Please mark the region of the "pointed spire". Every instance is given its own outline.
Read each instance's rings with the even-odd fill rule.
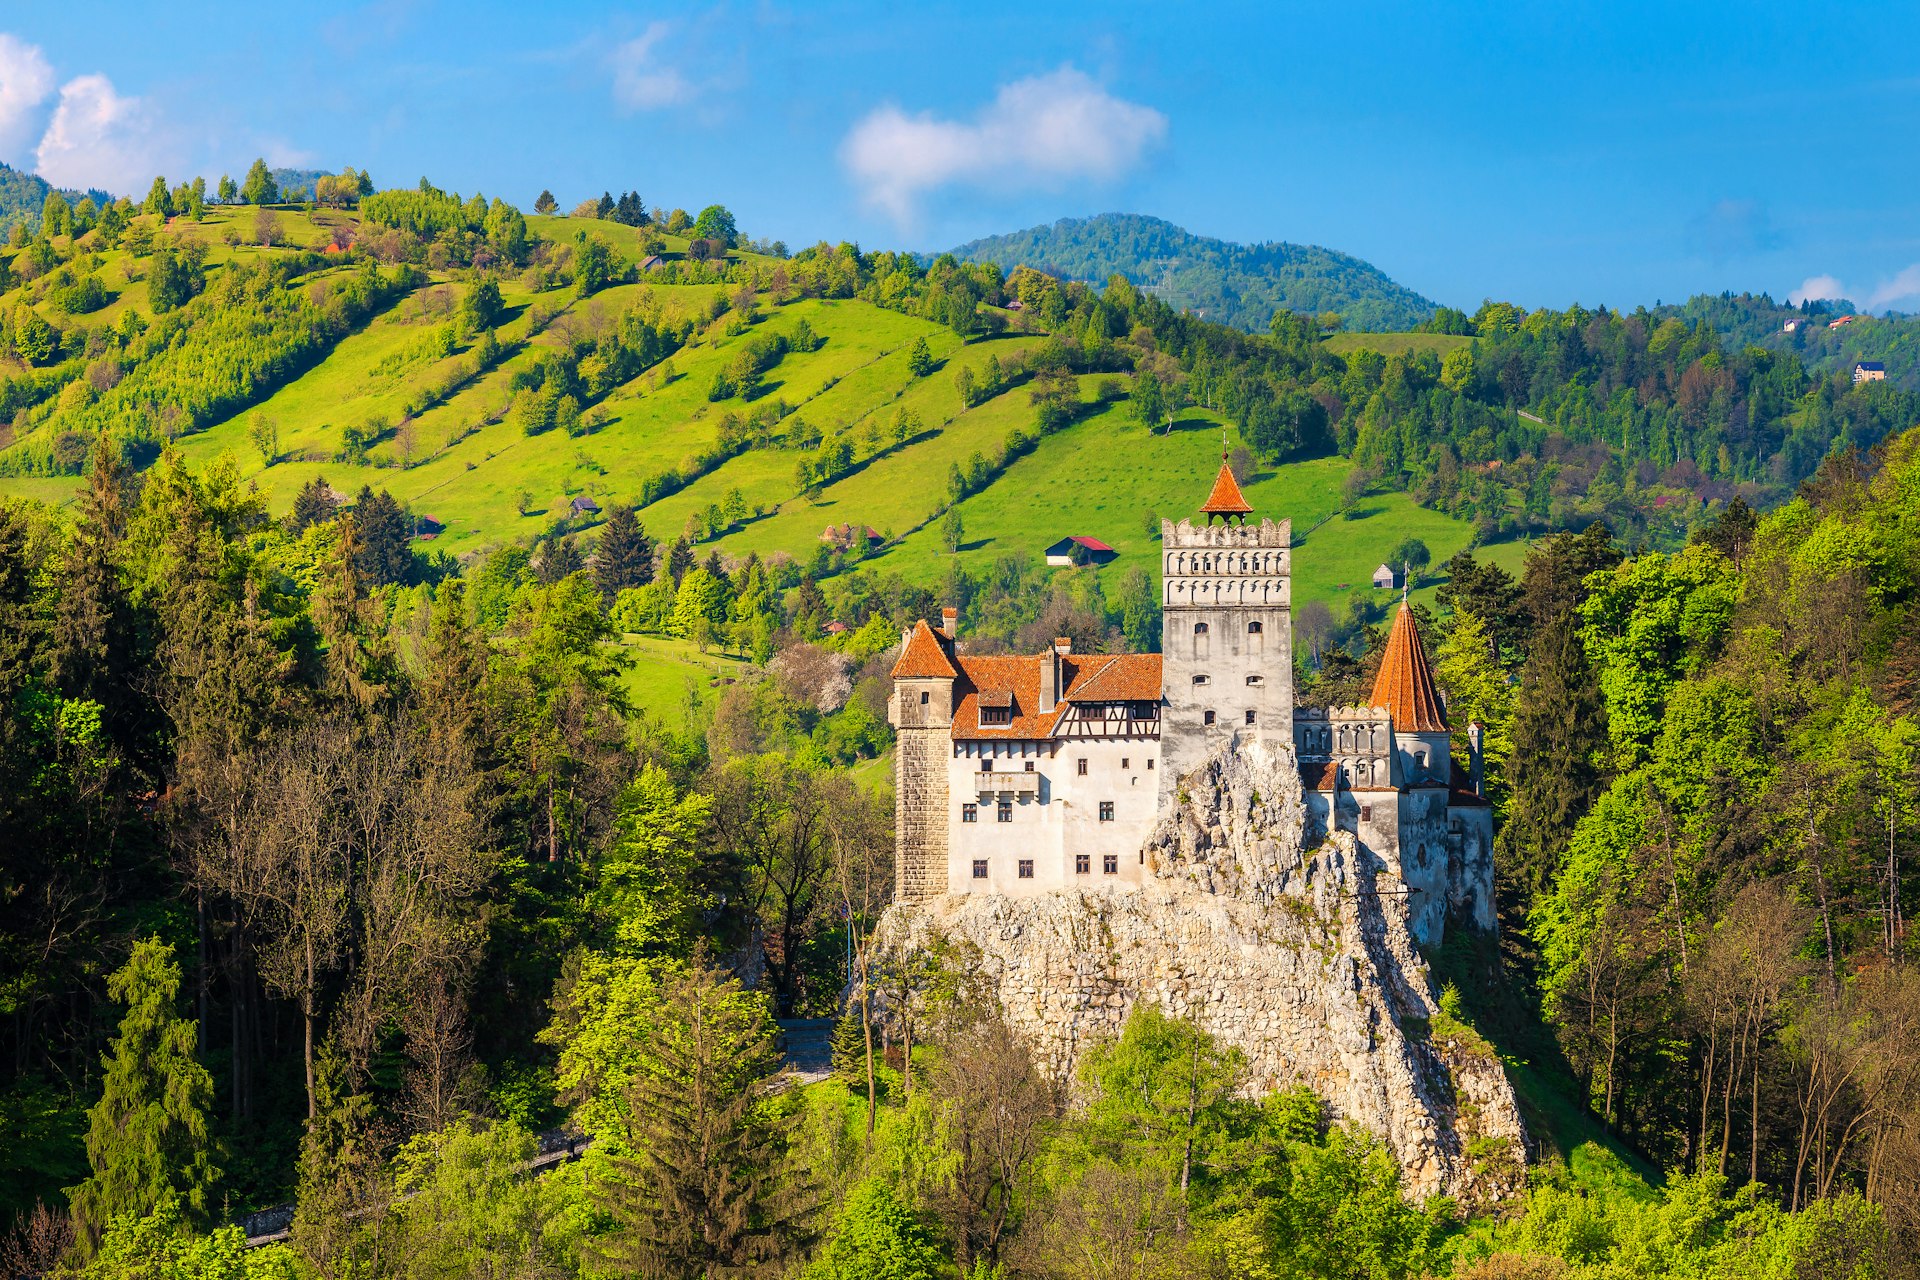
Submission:
[[[1215,515],[1229,520],[1240,518],[1244,523],[1244,517],[1252,512],[1252,508],[1245,500],[1224,456],[1223,461],[1208,499],[1200,509],[1211,521]]]
[[[1409,606],[1403,602],[1392,627],[1371,698],[1371,705],[1388,708],[1395,732],[1445,732],[1447,728],[1443,705],[1438,694],[1416,620]]]

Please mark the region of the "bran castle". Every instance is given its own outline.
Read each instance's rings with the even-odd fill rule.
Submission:
[[[1196,524],[1162,522],[1163,640],[1160,654],[1076,654],[1066,638],[1032,657],[965,654],[952,609],[937,628],[922,620],[907,633],[894,671],[889,720],[896,729],[896,899],[902,902],[980,893],[1024,897],[1071,889],[1135,890],[1148,879],[1147,840],[1186,776],[1224,746],[1260,739],[1269,749],[1290,748],[1302,782],[1310,832],[1346,831],[1404,886],[1407,926],[1418,943],[1436,945],[1450,919],[1484,930],[1494,927],[1491,810],[1483,795],[1480,727],[1468,725],[1466,766],[1452,759],[1448,721],[1414,616],[1403,603],[1394,621],[1369,705],[1321,709],[1295,706],[1290,607],[1290,521],[1246,523],[1252,511],[1224,463]]]

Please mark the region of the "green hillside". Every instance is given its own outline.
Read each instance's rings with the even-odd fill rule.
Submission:
[[[302,369],[172,442],[197,467],[225,459],[284,513],[301,487],[319,475],[340,494],[386,489],[437,534],[421,547],[468,561],[562,525],[594,537],[592,515],[568,520],[573,499],[638,504],[641,521],[660,539],[688,533],[702,554],[779,556],[813,564],[828,524],[869,525],[889,541],[863,564],[934,585],[949,567],[932,521],[944,511],[949,471],[998,452],[1010,433],[1032,429],[1036,412],[1024,382],[963,406],[955,377],[963,367],[983,381],[990,361],[1013,366],[1045,339],[1019,332],[965,342],[951,328],[853,298],[758,299],[749,318],[731,310],[722,284],[617,283],[585,299],[504,276],[497,364],[468,378],[478,337],[444,338],[468,273],[430,268]],[[1218,464],[1220,416],[1191,410],[1170,433],[1148,431],[1121,400],[1092,407],[1100,383],[1125,395],[1126,376],[1081,376],[1089,414],[1053,435],[960,505],[968,537],[958,559],[976,570],[1005,555],[1032,556],[1065,532],[1097,535],[1123,552],[1105,576],[1157,562],[1141,520],[1149,508],[1177,519],[1200,501]],[[593,428],[529,437],[512,412],[514,378],[633,310],[692,326],[685,345],[659,366],[610,390],[593,406]],[[1407,535],[1426,539],[1438,561],[1470,543],[1471,526],[1386,492],[1311,535],[1315,550],[1300,557],[1300,599],[1338,597]],[[257,210],[213,207],[199,225],[166,233],[205,245],[210,290],[223,272],[312,249],[362,227],[355,213],[278,210],[279,247],[249,245]],[[1347,464],[1324,458],[1263,471],[1247,490],[1262,515],[1293,519],[1298,537],[1333,512]],[[791,338],[804,324],[818,345],[781,358],[753,402],[708,399],[715,376],[768,334]],[[110,326],[129,311],[148,314],[151,261],[117,248],[85,256],[111,297],[96,317]],[[62,434],[65,399],[28,410],[0,466],[28,459]],[[58,504],[71,501],[79,482],[71,476],[0,475],[0,493]],[[844,475],[803,494],[795,467],[827,451],[844,439],[856,461]],[[597,221],[584,228],[629,265],[644,257],[642,231]],[[0,310],[24,303],[56,325],[70,324],[40,280],[0,295]],[[739,451],[722,448],[723,422],[763,415],[776,403],[785,413]],[[299,287],[320,294],[365,265],[319,263],[299,276]],[[564,218],[530,218],[531,231],[559,244],[581,229]],[[278,459],[269,465],[249,435],[262,422],[273,424]],[[917,378],[908,366],[914,343],[924,342],[937,367]],[[919,424],[910,440],[892,444],[893,423],[904,413]],[[374,439],[361,458],[348,455],[349,430]],[[677,479],[672,491],[646,501],[664,475]]]
[[[1196,235],[1162,219],[1128,214],[1105,214],[1090,218],[1070,219],[971,242],[952,251],[960,260],[993,262],[1007,270],[1024,264],[1088,283],[1103,283],[1115,273],[1152,292],[1176,308],[1240,329],[1263,333],[1276,310],[1339,314],[1349,328],[1365,330],[1409,329],[1432,314],[1435,303],[1400,285],[1367,261],[1324,247],[1277,242],[1247,245]]]

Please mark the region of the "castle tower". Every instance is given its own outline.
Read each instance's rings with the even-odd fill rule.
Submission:
[[[1386,708],[1391,715],[1398,777],[1403,787],[1448,787],[1451,782],[1450,737],[1444,709],[1414,616],[1404,600],[1390,632],[1371,698],[1372,705]]]
[[[1198,765],[1220,744],[1236,736],[1291,744],[1293,709],[1290,603],[1290,521],[1246,523],[1251,510],[1224,460],[1209,497],[1200,510],[1205,523],[1163,521],[1163,706],[1159,790],[1164,799],[1183,775]]]
[[[903,652],[893,668],[889,720],[896,730],[895,788],[896,792],[895,900],[916,901],[943,894],[947,887],[949,778],[955,683],[960,675],[951,654],[957,628],[957,612],[947,609],[939,631],[920,620],[903,639]]]

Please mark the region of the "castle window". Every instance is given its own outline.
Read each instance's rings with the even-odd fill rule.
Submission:
[[[971,824],[977,822],[977,816],[978,808],[977,804],[968,803],[962,805],[961,822]]]
[[[1206,710],[1203,714],[1203,721],[1204,725],[1210,726],[1215,723],[1215,712],[1212,710]]]
[[[1249,634],[1263,634],[1263,623],[1257,620],[1249,622],[1247,630]]]
[[[1245,684],[1249,686],[1259,686],[1263,684],[1263,677],[1257,674],[1246,676]]]
[[[989,773],[993,771],[993,759],[989,757],[982,757],[980,761],[979,771],[983,773]]]
[[[1075,855],[1075,870],[1076,874],[1088,874],[1090,871],[1090,855],[1082,854]]]
[[[1031,761],[1027,761],[1025,764],[1025,772],[1031,773],[1036,771],[1036,767],[1035,762]]]
[[[1034,879],[1034,862],[1030,859],[1023,859],[1018,861],[1018,876],[1022,879]]]
[[[980,712],[980,724],[985,725],[1009,725],[1011,720],[1011,707],[1004,706],[1000,707],[981,707]]]
[[[919,703],[924,706],[929,704],[930,700],[930,694],[926,691],[922,691],[919,696]]]
[[[1011,800],[1000,800],[997,805],[997,821],[1003,823],[1011,823],[1013,814],[1013,806]]]
[[[1105,854],[1103,858],[1103,873],[1109,875],[1118,874],[1118,854]]]
[[[1077,774],[1080,776],[1088,776],[1089,764],[1087,758],[1079,758],[1077,761]]]
[[[1360,808],[1360,816],[1362,821],[1372,821],[1372,806],[1369,804],[1363,804]]]
[[[1099,804],[1099,822],[1112,822],[1115,817],[1115,803],[1110,801],[1106,801]]]
[[[1123,757],[1120,762],[1120,767],[1124,770],[1130,767],[1130,758]]]
[[[1210,681],[1210,676],[1203,674],[1199,674],[1192,677],[1192,683],[1197,686],[1209,685]]]
[[[1148,758],[1145,766],[1148,771],[1153,771],[1155,767],[1155,762],[1152,758]]]
[[[984,859],[977,859],[972,861],[972,879],[988,879],[988,862]]]
[[[1253,709],[1249,709],[1245,711],[1245,724],[1251,726],[1256,724],[1256,718],[1257,712]]]
[[[1205,622],[1196,622],[1193,628],[1193,634],[1198,635],[1208,634],[1209,630],[1209,625]]]

